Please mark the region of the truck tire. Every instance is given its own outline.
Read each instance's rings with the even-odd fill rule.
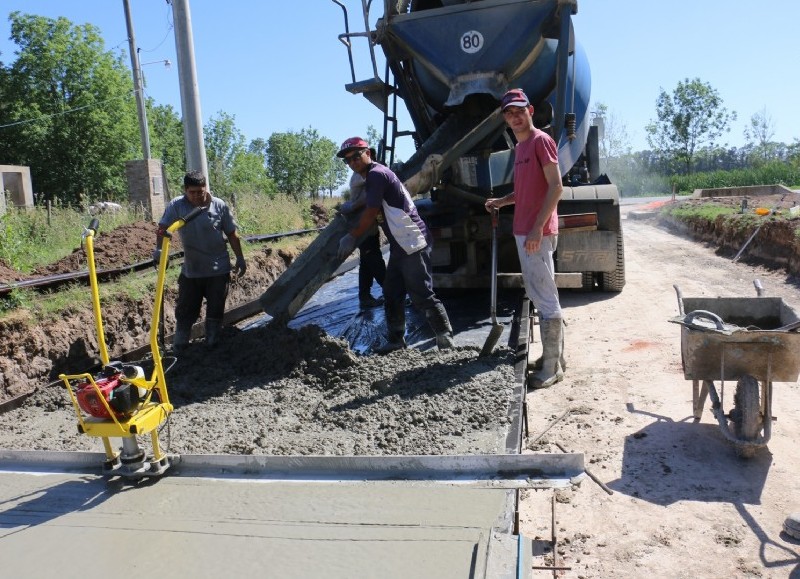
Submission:
[[[617,268],[612,272],[605,272],[601,273],[601,285],[602,291],[609,292],[621,292],[625,284],[625,271],[624,250],[623,233],[621,229],[617,233]]]
[[[760,421],[759,383],[753,376],[745,375],[738,380],[734,398],[734,407],[729,416],[734,428],[734,433],[737,438],[744,441],[756,442],[760,429]],[[755,453],[755,446],[739,446],[736,453],[745,458],[751,458]]]

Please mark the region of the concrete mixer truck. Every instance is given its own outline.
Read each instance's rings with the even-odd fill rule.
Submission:
[[[512,210],[502,210],[497,228],[497,261],[493,264],[491,216],[484,209],[485,198],[501,196],[513,190],[513,134],[506,127],[499,108],[500,97],[511,88],[523,88],[535,108],[534,125],[550,133],[558,145],[560,171],[564,181],[564,193],[558,207],[560,232],[555,260],[558,286],[620,292],[626,280],[618,189],[599,173],[598,127],[592,125],[589,112],[590,72],[586,55],[576,37],[571,19],[578,12],[578,0],[382,0],[383,14],[370,27],[372,0],[361,0],[355,17],[344,0],[332,0],[343,11],[345,31],[339,35],[349,57],[351,80],[344,87],[353,94],[362,95],[383,113],[383,130],[377,156],[403,180],[433,233],[434,286],[442,288],[489,287],[495,270],[500,287],[521,287],[519,265],[511,229]],[[347,228],[344,218],[337,218],[271,288],[261,298],[262,307],[273,316],[293,316],[338,266],[335,242]],[[413,139],[414,153],[402,162],[396,153],[401,138]],[[406,108],[412,127],[400,127],[400,107]],[[355,62],[368,63],[366,75],[358,77]],[[351,22],[358,22],[364,29],[351,29]]]

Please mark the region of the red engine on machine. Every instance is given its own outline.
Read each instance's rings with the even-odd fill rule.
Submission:
[[[95,379],[96,389],[89,380],[76,385],[75,391],[80,408],[86,413],[93,417],[103,419],[111,419],[112,417],[98,395],[98,390],[114,414],[116,418],[124,418],[128,416],[138,407],[140,400],[140,394],[137,387],[127,382],[122,382],[123,372],[108,373],[104,371]]]

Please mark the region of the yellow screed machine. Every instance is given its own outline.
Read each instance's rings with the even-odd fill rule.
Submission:
[[[103,466],[104,473],[134,478],[162,475],[170,466],[170,461],[159,445],[158,431],[174,408],[169,399],[158,339],[158,328],[162,305],[166,270],[169,258],[169,247],[172,234],[197,216],[204,208],[197,208],[188,215],[172,224],[165,233],[158,269],[156,291],[149,337],[153,364],[151,375],[147,378],[142,366],[110,360],[105,342],[94,254],[94,238],[97,233],[99,222],[94,218],[83,234],[89,269],[89,276],[102,368],[98,374],[85,373],[72,375],[60,374],[59,378],[65,383],[78,419],[78,431],[83,434],[101,438],[107,458]],[[147,434],[151,437],[152,455],[148,457],[138,442],[136,436]],[[110,438],[122,438],[122,447],[116,452],[112,447]]]

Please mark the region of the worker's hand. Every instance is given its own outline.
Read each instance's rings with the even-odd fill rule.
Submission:
[[[152,254],[152,259],[154,267],[157,268],[159,267],[161,256],[161,250],[159,249],[155,249]]]
[[[525,249],[527,254],[532,254],[540,250],[542,239],[542,230],[538,228],[534,228],[526,237],[524,244]]]
[[[339,207],[339,212],[345,215],[347,215],[353,212],[354,211],[354,207],[352,201],[347,201],[342,203]]]
[[[354,236],[349,233],[342,237],[339,243],[337,256],[340,260],[344,260],[354,251],[356,244],[356,240]]]
[[[240,278],[244,276],[246,272],[246,263],[244,257],[240,256],[241,257],[237,257],[235,266],[234,270],[238,278]]]
[[[485,209],[490,213],[494,210],[499,210],[500,206],[499,202],[501,198],[488,198],[485,203]]]

